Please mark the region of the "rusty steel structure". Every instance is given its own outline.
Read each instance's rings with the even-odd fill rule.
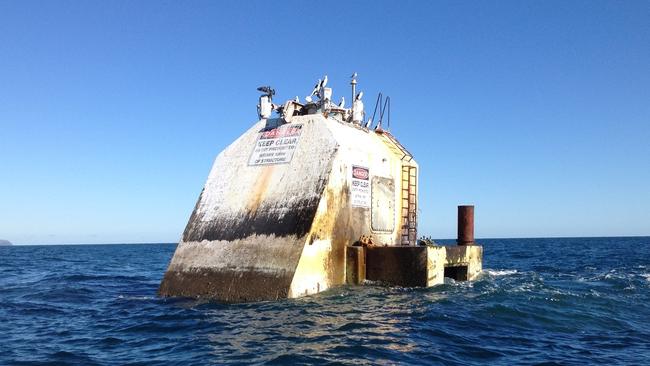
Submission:
[[[458,226],[457,245],[470,245],[474,244],[474,205],[459,205],[458,208]]]

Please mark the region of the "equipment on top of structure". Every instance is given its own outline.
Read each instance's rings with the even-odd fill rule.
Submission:
[[[353,103],[352,122],[355,124],[360,125],[362,122],[365,114],[364,109],[363,101],[361,100],[363,96],[363,92],[359,92],[355,97]]]
[[[344,100],[339,105],[332,103],[332,88],[327,87],[328,78],[320,79],[303,105],[298,98],[287,100],[283,105],[272,104],[275,91],[268,85],[257,89],[263,93],[258,104],[259,120],[218,155],[158,291],[162,296],[208,297],[225,303],[309,296],[337,285],[358,284],[366,279],[400,286],[430,286],[442,283],[445,276],[461,280],[475,278],[481,270],[482,248],[473,242],[473,228],[470,235],[466,234],[456,247],[417,244],[418,163],[390,132],[382,130],[381,126],[386,112],[387,123],[390,119],[390,99],[380,94],[375,110],[381,108],[377,125],[373,131],[369,128],[374,118],[364,123],[363,92],[356,93],[356,72],[351,79],[352,90],[354,91],[350,110],[345,108]],[[463,227],[462,233],[470,233],[469,227]],[[473,220],[464,220],[465,225],[473,224]]]
[[[259,98],[259,102],[257,106],[258,113],[259,119],[266,119],[270,118],[274,107],[272,100],[273,95],[275,95],[275,90],[268,86],[262,86],[257,88],[257,90],[263,93]]]
[[[376,113],[378,108],[380,113],[379,118],[375,127],[375,131],[382,131],[382,123],[384,119],[384,115],[388,116],[387,117],[387,129],[390,129],[390,96],[383,97],[383,93],[380,92],[378,95],[374,110],[372,116],[366,125],[366,128],[370,128],[373,120],[375,120]]]

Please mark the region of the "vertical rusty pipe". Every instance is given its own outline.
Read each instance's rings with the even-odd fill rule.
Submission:
[[[457,245],[470,245],[474,244],[474,205],[459,205],[458,208],[458,228]]]

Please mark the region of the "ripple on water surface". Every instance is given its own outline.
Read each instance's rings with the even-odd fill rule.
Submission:
[[[0,349],[0,364],[172,364],[203,363],[226,364],[252,363],[267,364],[542,364],[650,364],[650,310],[650,238],[525,239],[485,240],[485,270],[476,282],[449,282],[430,289],[389,288],[372,285],[339,288],[317,295],[293,300],[227,305],[184,299],[160,299],[154,294],[176,245],[48,246],[0,248]]]

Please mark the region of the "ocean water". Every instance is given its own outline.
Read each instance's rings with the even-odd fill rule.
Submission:
[[[157,299],[156,289],[176,246],[172,244],[0,247],[0,365],[75,364],[84,365],[265,364],[445,364],[473,365],[496,364],[559,364],[564,365],[607,364],[650,365],[650,237],[623,238],[481,239],[485,252],[483,275],[476,282],[452,282],[426,290],[376,286],[340,287],[318,295],[292,300],[230,305],[210,303],[187,299]]]

